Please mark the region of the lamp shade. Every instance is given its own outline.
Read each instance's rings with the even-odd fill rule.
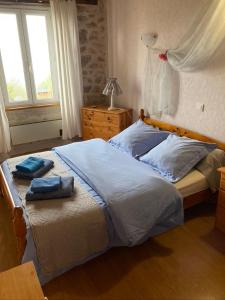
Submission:
[[[117,78],[116,78],[110,77],[112,78],[109,78],[105,87],[102,93],[105,95],[114,95],[118,96],[118,95],[122,94],[122,90],[119,85],[117,81]]]

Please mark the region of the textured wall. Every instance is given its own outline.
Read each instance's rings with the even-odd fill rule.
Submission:
[[[145,59],[147,51],[140,39],[142,33],[151,32],[157,32],[159,36],[156,46],[166,49],[169,48],[175,48],[192,23],[193,18],[209,0],[159,0],[109,0],[109,42],[111,41],[109,48],[109,65],[110,75],[117,76],[124,92],[118,99],[118,104],[122,106],[132,107],[135,111],[137,116],[138,111],[143,105],[143,94]],[[181,80],[180,98],[178,110],[174,117],[163,117],[164,120],[199,132],[218,139],[225,142],[225,41],[211,62],[204,70],[196,73],[181,73]],[[205,104],[205,111],[201,112],[196,106],[197,102]]]
[[[105,0],[99,0],[97,5],[77,5],[78,17],[78,21],[80,42],[81,58],[83,73],[84,97],[84,104],[103,103],[105,100],[105,96],[101,95],[101,93],[104,87],[106,79],[106,44],[107,40],[106,33],[106,17]],[[55,108],[49,108],[31,109],[8,112],[7,113],[9,120],[11,126],[28,123],[39,122],[49,120],[56,120],[61,118],[60,108],[53,107]]]
[[[106,34],[106,9],[104,4],[105,2],[104,0],[100,0],[97,5],[78,5],[78,21],[80,41],[81,56],[81,60],[83,73],[84,97],[85,103],[97,103],[101,102],[105,99],[101,94],[106,82],[106,43],[107,39]]]

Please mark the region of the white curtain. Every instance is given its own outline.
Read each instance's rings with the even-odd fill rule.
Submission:
[[[159,86],[155,85],[153,89],[158,96],[151,99],[158,102],[157,112],[172,115],[176,113],[179,97],[179,72],[193,72],[199,70],[204,67],[212,57],[224,39],[225,35],[225,0],[210,0],[202,10],[201,17],[196,20],[188,33],[185,35],[178,48],[169,50],[167,52],[167,57],[168,61],[160,61],[159,82]],[[148,80],[150,86],[152,81],[151,77],[158,76],[151,73]]]
[[[3,94],[0,86],[0,153],[6,153],[10,151],[11,150],[10,133],[9,125],[7,117],[5,110],[4,102],[3,98]]]
[[[155,61],[155,56],[151,48],[147,46],[147,54],[145,70],[144,94],[144,109],[147,114],[161,115],[160,114],[160,108],[161,106],[158,100],[159,99],[160,87],[159,85],[160,83],[159,73],[160,69],[163,65],[161,66],[161,61],[158,65]]]
[[[79,40],[77,18],[76,0],[50,0],[51,11],[52,15],[53,27],[56,52],[56,58],[58,73],[58,79],[59,93],[61,108],[62,119],[63,139],[70,139],[76,136],[81,136],[80,111],[83,101],[83,88],[80,55]]]
[[[225,36],[225,0],[211,0],[209,6],[201,20],[196,20],[188,34],[184,38],[180,46],[176,49],[167,51],[167,55],[169,64],[175,69],[179,71],[186,72],[190,72],[201,69],[209,60],[213,55],[223,40]]]

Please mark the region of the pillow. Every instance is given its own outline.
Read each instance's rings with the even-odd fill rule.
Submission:
[[[210,153],[194,167],[203,174],[206,178],[209,184],[209,186],[212,192],[216,192],[219,188],[220,184],[220,173],[216,170],[220,167],[225,166],[225,154],[224,150],[216,149]]]
[[[140,158],[140,161],[149,164],[152,168],[163,176],[168,180],[173,183],[177,182],[182,178],[203,158],[216,148],[216,144],[211,144],[202,142],[185,137],[181,137],[171,134],[167,139],[146,154]]]
[[[146,124],[141,120],[139,120],[133,124],[117,135],[112,138],[108,141],[111,145],[129,154],[134,157],[142,155],[150,150],[166,139],[170,132],[163,132],[158,129]]]

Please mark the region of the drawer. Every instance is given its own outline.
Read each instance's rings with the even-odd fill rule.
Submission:
[[[93,120],[94,111],[86,110],[82,110],[82,114],[83,120]]]
[[[100,122],[88,120],[83,120],[83,126],[86,126],[87,127],[99,129],[104,128],[109,130],[118,131],[120,130],[120,127],[119,126],[115,124],[111,124],[106,122]]]
[[[225,208],[219,205],[217,206],[216,219],[216,228],[217,228],[225,233]]]
[[[91,121],[98,122],[104,124],[110,124],[118,126],[119,126],[123,125],[120,123],[122,122],[120,117],[119,115],[115,115],[108,113],[103,112],[89,111],[83,111],[83,121]]]
[[[84,140],[91,139],[95,138],[94,133],[92,129],[92,128],[87,127],[83,127],[82,132],[82,137]]]
[[[225,174],[221,174],[220,187],[221,189],[225,190]]]
[[[102,117],[102,121],[103,123],[105,122],[109,124],[114,125],[120,126],[121,125],[120,122],[121,124],[121,119],[119,115],[115,115],[111,114],[103,113],[101,117]],[[100,116],[96,116],[96,121],[97,121]]]
[[[114,130],[116,129],[108,127],[106,128],[100,128],[93,127],[83,126],[83,139],[100,138],[107,140],[114,136],[115,135],[119,133],[119,130]]]
[[[224,191],[220,189],[219,192],[218,205],[224,207],[225,210],[225,191]]]

